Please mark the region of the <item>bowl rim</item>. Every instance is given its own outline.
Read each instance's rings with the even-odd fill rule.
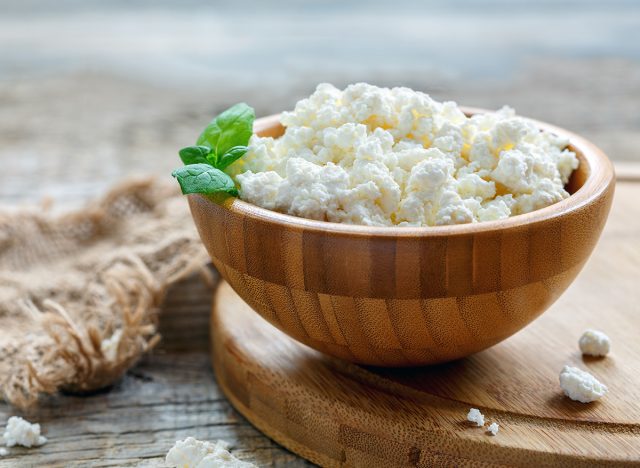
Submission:
[[[549,221],[576,211],[600,198],[615,181],[613,165],[604,152],[588,140],[563,128],[527,117],[519,116],[534,124],[541,130],[550,132],[568,139],[570,145],[580,152],[589,165],[589,174],[581,187],[566,199],[535,211],[510,217],[505,219],[452,225],[430,226],[379,226],[357,225],[308,219],[263,208],[232,196],[227,196],[221,202],[215,201],[205,195],[198,194],[190,195],[200,197],[233,213],[263,222],[270,223],[289,229],[296,229],[324,234],[329,234],[372,237],[435,237],[481,233],[528,226],[534,224]],[[253,124],[256,133],[279,124],[280,114],[274,114],[257,119]],[[461,110],[468,116],[480,113],[496,112],[480,108],[460,106]]]

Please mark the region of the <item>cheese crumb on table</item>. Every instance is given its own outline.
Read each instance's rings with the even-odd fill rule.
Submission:
[[[607,335],[600,331],[589,329],[583,333],[579,340],[579,346],[582,353],[586,355],[597,356],[606,356],[610,349],[610,340]]]
[[[488,432],[493,436],[496,436],[499,430],[499,425],[496,423],[494,422],[490,424],[488,428]]]
[[[479,427],[485,426],[484,425],[484,416],[479,410],[475,408],[471,408],[468,413],[467,416],[467,420],[474,423]]]
[[[20,417],[14,416],[9,418],[3,437],[6,445],[8,447],[19,445],[26,447],[33,447],[42,445],[47,442],[47,438],[41,435],[41,429],[39,424],[33,424]]]
[[[187,468],[255,468],[254,464],[242,461],[233,456],[228,450],[231,446],[223,441],[217,441],[215,444],[210,442],[197,440],[191,436],[181,441],[177,441],[168,453],[166,457],[166,465],[170,467]]]
[[[0,457],[2,457],[8,455],[8,450],[4,448],[0,448]]]
[[[434,226],[496,220],[540,209],[569,197],[564,187],[579,163],[575,154],[567,148],[569,140],[540,130],[532,122],[517,116],[512,109],[505,107],[499,111],[467,117],[454,102],[437,102],[426,94],[402,87],[382,88],[364,83],[352,84],[342,91],[327,83],[319,85],[311,96],[298,102],[293,111],[282,113],[281,120],[286,132],[279,138],[252,136],[247,153],[226,170],[238,182],[241,199],[259,206],[305,218],[351,224],[378,226]]]
[[[565,393],[570,399],[584,403],[588,403],[597,400],[606,394],[608,390],[606,386],[597,380],[594,376],[587,372],[575,367],[565,365],[559,377],[561,387]]]

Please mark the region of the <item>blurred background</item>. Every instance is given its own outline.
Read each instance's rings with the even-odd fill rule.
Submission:
[[[359,80],[387,86],[402,85],[430,93],[434,98],[489,108],[510,105],[523,115],[545,120],[586,135],[617,161],[640,161],[640,2],[635,0],[511,0],[395,1],[369,0],[310,2],[290,0],[176,1],[0,0],[0,205],[16,207],[52,196],[60,207],[75,206],[127,175],[154,173],[166,177],[179,163],[176,149],[190,144],[213,115],[239,100],[251,104],[260,116],[291,108],[298,99],[311,93],[319,82],[328,81],[340,86]]]

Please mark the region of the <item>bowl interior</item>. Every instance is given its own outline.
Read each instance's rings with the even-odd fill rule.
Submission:
[[[565,188],[569,194],[573,195],[575,193],[585,184],[591,173],[591,167],[588,160],[584,155],[581,150],[570,144],[568,148],[571,151],[575,153],[579,161],[579,165],[577,169],[573,171]]]

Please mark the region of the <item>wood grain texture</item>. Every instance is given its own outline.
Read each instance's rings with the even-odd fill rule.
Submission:
[[[429,367],[397,369],[367,368],[337,360],[302,345],[256,316],[228,285],[220,286],[212,319],[213,357],[218,382],[236,408],[263,432],[291,450],[323,466],[583,466],[640,466],[640,343],[636,337],[640,326],[640,305],[637,282],[640,275],[640,212],[638,183],[619,183],[611,217],[598,246],[582,274],[549,311],[520,333],[487,350],[461,360]],[[574,402],[563,396],[558,381],[559,372],[566,363],[590,371],[610,388],[603,400],[589,404]],[[612,339],[612,352],[604,360],[580,356],[577,340],[586,327],[604,330]],[[466,422],[468,408],[479,407],[489,421],[497,421],[502,428],[495,438]]]
[[[500,221],[462,225],[419,228],[381,228],[348,225],[308,220],[266,210],[231,197],[211,199],[198,195],[188,196],[192,213],[202,239],[217,269],[234,290],[256,311],[275,326],[312,348],[353,362],[387,366],[404,366],[437,363],[463,357],[491,346],[512,335],[545,311],[573,281],[595,246],[608,215],[614,189],[614,170],[605,155],[588,141],[559,128],[538,122],[539,127],[568,137],[581,162],[567,186],[572,196],[550,207]],[[282,132],[277,115],[256,121],[256,132],[274,137]]]

